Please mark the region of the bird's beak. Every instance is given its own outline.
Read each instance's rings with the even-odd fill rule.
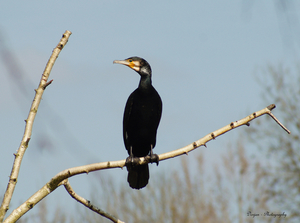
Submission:
[[[122,64],[128,66],[130,65],[130,62],[125,60],[114,60],[113,63]]]
[[[125,65],[138,72],[140,70],[139,63],[135,61],[130,62],[127,60],[114,60],[113,63],[121,64]]]

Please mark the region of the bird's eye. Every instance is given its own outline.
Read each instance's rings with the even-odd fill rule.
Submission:
[[[132,62],[134,60],[130,59],[129,62]]]

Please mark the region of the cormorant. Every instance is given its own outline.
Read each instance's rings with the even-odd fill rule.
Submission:
[[[160,121],[162,110],[162,102],[158,93],[152,85],[151,74],[152,74],[150,65],[147,61],[139,57],[131,57],[124,60],[115,60],[114,63],[126,65],[140,74],[140,80],[138,88],[132,92],[127,101],[125,108],[123,119],[123,138],[125,146],[128,152],[129,156],[126,160],[126,164],[128,172],[128,176],[127,180],[131,188],[138,189],[145,187],[148,183],[149,177],[149,171],[148,164],[142,165],[135,165],[138,161],[135,157],[144,157],[150,154],[150,162],[156,162],[158,165],[158,156],[151,151],[155,146],[157,129]]]

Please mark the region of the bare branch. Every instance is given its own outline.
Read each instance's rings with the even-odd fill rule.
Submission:
[[[108,213],[98,208],[92,204],[91,203],[89,200],[87,200],[84,198],[75,193],[68,180],[67,179],[62,182],[62,183],[67,191],[70,195],[72,197],[76,200],[81,203],[88,208],[102,216],[112,221],[112,222],[119,223],[123,223],[125,222],[121,221],[115,217]]]
[[[289,135],[291,133],[290,130],[289,130],[274,116],[270,111],[269,115],[283,128]]]
[[[64,180],[68,178],[79,174],[91,172],[104,169],[117,168],[123,168],[125,165],[125,160],[119,160],[121,161],[116,161],[97,163],[76,167],[70,168],[60,172],[56,175],[45,185],[25,202],[11,213],[4,222],[6,223],[10,222],[14,222],[17,220],[41,200],[58,187],[62,185]],[[169,152],[159,155],[159,159],[160,161],[164,160],[185,154],[203,145],[205,146],[207,142],[208,142],[229,131],[240,126],[244,125],[249,126],[249,122],[265,114],[271,115],[271,110],[275,108],[275,105],[271,105],[246,117],[238,121],[233,122],[226,126],[209,134],[202,138],[182,148]],[[139,165],[149,163],[149,156],[138,159],[140,160]]]
[[[207,142],[208,142],[229,131],[230,131],[235,128],[239,127],[243,125],[250,126],[249,122],[265,114],[267,114],[273,117],[275,117],[271,112],[271,110],[275,108],[275,104],[272,104],[267,107],[248,116],[238,121],[233,122],[226,126],[209,134],[202,138],[180,149],[169,152],[159,155],[159,161],[175,157],[183,154],[187,154],[191,151],[203,145],[205,146]],[[278,124],[289,132],[278,120]],[[277,120],[276,118],[273,120]],[[143,159],[142,157],[141,160]]]
[[[7,211],[8,211],[10,202],[16,185],[19,172],[22,160],[25,152],[28,146],[32,131],[33,125],[34,120],[43,94],[45,89],[52,81],[47,82],[52,68],[59,54],[62,49],[66,44],[71,33],[70,31],[66,31],[63,35],[58,45],[53,51],[51,56],[46,66],[38,87],[35,91],[36,93],[31,106],[28,117],[26,120],[25,131],[21,143],[17,152],[15,155],[15,158],[10,177],[9,181],[0,209],[0,222],[2,222]]]
[[[79,174],[92,172],[93,171],[110,168],[114,168],[118,167],[122,168],[125,164],[125,160],[120,160],[122,161],[107,162],[91,164],[83,166],[75,167],[67,169],[63,171],[62,171],[56,175],[47,183],[39,190],[34,194],[26,201],[17,208],[5,219],[4,223],[9,223],[14,222],[16,221],[28,211],[33,208],[36,204],[53,191],[58,187],[62,185],[62,181],[68,178]]]

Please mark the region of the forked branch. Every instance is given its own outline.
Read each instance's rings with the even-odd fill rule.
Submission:
[[[66,189],[68,189],[68,184],[65,180],[71,177],[79,174],[91,172],[104,169],[117,168],[123,168],[125,165],[125,160],[119,160],[121,161],[116,161],[97,163],[76,167],[70,168],[60,172],[56,175],[45,185],[25,202],[11,213],[4,222],[14,222],[17,220],[41,200],[49,194],[59,186],[63,184],[65,185]],[[238,121],[232,122],[220,129],[215,131],[196,141],[184,147],[170,152],[164,153],[159,155],[159,159],[160,161],[176,157],[189,152],[203,145],[206,146],[206,143],[231,130],[240,126],[245,125],[249,126],[249,122],[263,115],[268,114],[273,118],[275,117],[270,111],[275,108],[275,104],[273,104],[259,111],[255,112],[248,116]],[[145,164],[149,162],[149,156],[141,158],[139,164]],[[289,133],[289,130],[285,127],[278,121],[276,121],[279,125]]]

